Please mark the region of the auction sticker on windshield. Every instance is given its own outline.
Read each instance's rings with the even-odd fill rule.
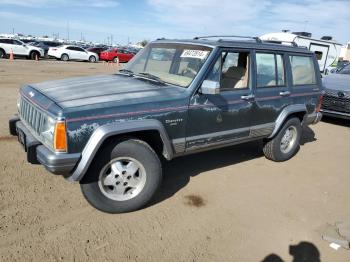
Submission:
[[[190,58],[205,59],[207,56],[209,52],[210,51],[196,50],[185,49],[181,55],[180,57],[183,58]]]

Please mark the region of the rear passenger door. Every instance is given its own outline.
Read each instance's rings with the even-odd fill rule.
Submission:
[[[319,99],[321,83],[318,83],[318,79],[321,79],[315,76],[320,73],[319,72],[318,64],[316,60],[313,55],[297,54],[290,54],[288,58],[288,62],[290,63],[291,73],[291,81],[293,97],[293,104],[306,104],[307,109],[308,113],[314,112],[318,103]]]
[[[260,125],[264,124],[267,126],[273,126],[279,115],[284,108],[292,103],[291,96],[291,90],[287,80],[286,67],[286,56],[282,53],[278,53],[266,51],[256,51],[255,56],[255,67],[256,71],[255,88],[255,101],[253,125]]]

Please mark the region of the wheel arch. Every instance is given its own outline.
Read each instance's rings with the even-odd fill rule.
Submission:
[[[61,52],[60,58],[61,60],[63,55],[67,55],[68,57],[68,59],[70,59],[69,54],[67,54],[68,53],[64,52],[62,54]]]
[[[37,54],[40,58],[40,52],[38,50],[32,49],[31,51],[30,49],[29,56],[30,58],[33,53],[37,53]]]
[[[164,156],[168,160],[172,159],[174,154],[170,140],[162,124],[157,120],[149,120],[130,121],[122,123],[115,123],[101,126],[94,131],[87,143],[82,153],[82,156],[71,176],[67,177],[68,180],[73,181],[80,181],[85,174],[94,158],[103,147],[103,146],[112,141],[119,138],[122,139],[128,137],[139,139],[144,141],[150,145],[156,153]]]
[[[307,113],[307,109],[305,104],[296,104],[294,105],[290,105],[284,108],[276,120],[274,129],[270,136],[267,138],[271,138],[275,136],[283,125],[287,119],[288,119],[293,116],[298,117],[301,123]]]

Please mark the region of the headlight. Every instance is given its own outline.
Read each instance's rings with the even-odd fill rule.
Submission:
[[[53,149],[58,152],[67,152],[67,142],[66,129],[66,125],[65,121],[57,121],[50,117],[48,117],[47,120],[44,125],[42,130],[41,135],[46,143],[52,146]]]
[[[42,127],[41,131],[41,135],[46,143],[50,145],[53,145],[54,137],[55,125],[56,121],[52,118],[51,117],[47,117]]]

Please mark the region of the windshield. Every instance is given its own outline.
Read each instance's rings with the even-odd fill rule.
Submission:
[[[144,76],[154,76],[166,83],[177,85],[183,87],[188,87],[201,68],[208,57],[212,49],[208,47],[186,44],[165,44],[155,43],[149,45],[141,51],[126,65],[125,69],[137,75],[140,74]]]
[[[350,64],[348,65],[347,65],[341,69],[338,73],[341,74],[350,74]]]

